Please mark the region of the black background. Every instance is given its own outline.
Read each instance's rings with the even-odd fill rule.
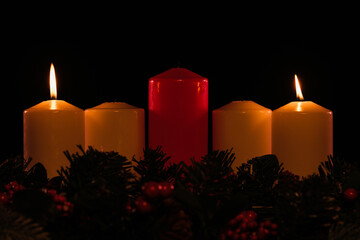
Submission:
[[[335,7],[330,11],[320,8],[310,12],[290,9],[283,10],[284,16],[270,11],[258,12],[255,6],[249,15],[246,8],[234,8],[230,6],[208,10],[203,5],[194,9],[190,4],[179,9],[161,7],[154,11],[143,7],[130,9],[118,7],[111,10],[94,10],[78,17],[78,9],[70,12],[48,13],[41,17],[32,14],[21,19],[19,24],[13,16],[11,25],[3,21],[0,70],[1,92],[2,140],[0,157],[4,158],[22,154],[22,111],[49,98],[49,70],[51,61],[55,64],[58,87],[58,98],[84,109],[93,107],[106,101],[123,101],[147,110],[147,96],[148,78],[177,66],[184,67],[209,79],[209,111],[235,100],[252,100],[273,110],[295,99],[294,74],[298,74],[305,99],[313,101],[334,112],[334,152],[336,156],[355,157],[359,128],[357,98],[359,59],[359,34],[355,15]]]

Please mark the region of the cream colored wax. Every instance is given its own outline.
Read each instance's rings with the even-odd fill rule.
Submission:
[[[333,154],[333,112],[311,101],[302,101],[304,98],[302,93],[297,75],[295,75],[295,84],[297,97],[300,101],[291,102],[282,107],[273,111],[272,134],[272,153],[278,156],[279,161],[284,163],[284,168],[300,176],[306,176],[318,172],[318,167],[322,161],[326,161],[328,156]]]
[[[241,163],[245,163],[252,158],[271,153],[271,119],[272,111],[252,101],[234,101],[213,111],[213,150],[224,150],[233,148],[236,158],[233,164],[233,168],[241,165]]]
[[[138,108],[123,102],[106,102],[93,108],[87,109],[85,111],[85,146],[91,146],[99,150],[106,151],[115,151],[131,160],[134,156],[138,160],[143,157],[143,152],[145,145],[145,128],[144,111],[142,108]]]
[[[273,133],[272,142],[272,153],[278,156],[279,161],[284,163],[285,169],[301,176],[305,176],[314,173],[316,173],[321,162],[327,160],[327,156],[333,154],[333,112],[311,101],[294,101],[273,111],[273,122],[272,129]]]
[[[75,152],[79,150],[76,145],[80,145],[84,146],[84,111],[62,100],[47,100],[49,101],[44,101],[24,111],[23,115],[24,133],[24,159],[32,158],[33,159],[30,167],[36,163],[39,162],[43,164],[47,171],[48,177],[51,178],[57,175],[57,170],[60,170],[61,166],[68,166],[68,161],[63,153],[66,149],[71,153]]]

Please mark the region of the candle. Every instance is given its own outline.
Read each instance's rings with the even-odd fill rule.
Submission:
[[[24,111],[23,115],[24,133],[24,158],[27,159],[32,158],[31,166],[38,162],[43,164],[47,171],[48,177],[52,178],[57,175],[57,170],[60,170],[61,166],[68,166],[68,161],[63,153],[66,149],[70,152],[74,152],[78,150],[76,145],[84,145],[84,111],[62,100],[57,100],[55,70],[53,64],[51,64],[50,75],[50,84],[51,100],[44,101]]]
[[[123,102],[106,102],[95,107],[85,110],[85,146],[90,146],[103,151],[115,151],[131,160],[134,156],[138,160],[143,157],[143,152],[145,145],[145,128],[144,111],[142,108],[138,108]]]
[[[208,146],[208,79],[203,77],[184,68],[173,68],[149,79],[149,147],[154,148],[159,145],[163,147],[163,151],[171,157],[171,162],[176,163],[183,161],[187,164],[191,163],[190,158],[194,158],[197,162],[203,156],[207,154]]]
[[[333,154],[333,115],[331,111],[311,101],[294,101],[278,109],[273,111],[272,136],[272,153],[278,156],[279,161],[284,163],[284,167],[290,171],[301,176],[305,176],[317,172],[319,164],[323,161],[327,160],[327,156]],[[298,99],[303,100],[299,82],[295,74],[295,82]]]
[[[232,166],[235,168],[255,157],[264,155],[271,154],[271,119],[272,111],[252,101],[234,101],[213,111],[213,150],[224,150],[232,148],[236,158]]]

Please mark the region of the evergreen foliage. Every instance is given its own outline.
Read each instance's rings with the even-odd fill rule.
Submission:
[[[259,221],[270,221],[278,225],[277,235],[265,239],[327,239],[331,240],[346,239],[360,239],[359,223],[360,219],[360,199],[355,195],[350,199],[344,192],[350,188],[356,194],[360,189],[360,173],[359,163],[337,158],[331,156],[319,166],[319,173],[301,179],[288,171],[279,163],[275,155],[266,155],[252,159],[236,168],[231,167],[236,157],[231,151],[213,151],[197,162],[192,159],[192,165],[170,163],[171,157],[166,155],[160,148],[144,150],[144,159],[135,159],[129,160],[115,152],[102,152],[92,148],[85,150],[79,146],[79,152],[72,154],[65,152],[70,164],[58,170],[59,176],[48,180],[45,169],[40,163],[27,170],[29,162],[19,157],[5,160],[0,165],[0,239],[146,239],[220,239],[231,220],[244,210],[256,211]],[[166,193],[145,192],[144,186],[149,183],[162,183],[173,184],[174,189]],[[56,204],[46,192],[55,191],[59,202],[64,198],[75,206],[72,212],[61,212],[63,205]],[[9,183],[14,181],[25,188],[13,193],[13,189],[9,189]]]

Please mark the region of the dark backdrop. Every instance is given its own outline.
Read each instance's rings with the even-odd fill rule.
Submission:
[[[50,97],[48,78],[50,63],[54,62],[58,83],[58,99],[63,99],[83,109],[89,108],[107,101],[123,101],[147,110],[147,87],[149,78],[166,70],[180,65],[209,79],[209,111],[235,100],[249,99],[273,110],[295,99],[294,78],[295,72],[299,76],[305,100],[311,100],[334,112],[334,149],[337,156],[354,157],[356,152],[358,128],[357,91],[359,60],[358,33],[350,20],[340,21],[334,16],[315,22],[305,23],[301,21],[294,23],[288,22],[288,17],[272,22],[270,18],[265,18],[256,23],[249,19],[236,17],[221,19],[215,15],[215,19],[198,17],[192,21],[160,19],[154,22],[145,20],[133,25],[125,23],[123,19],[111,19],[111,22],[97,22],[98,18],[90,21],[83,19],[75,24],[68,25],[63,17],[64,23],[57,23],[50,30],[48,24],[26,23],[14,29],[3,32],[3,43],[1,47],[1,63],[0,67],[1,93],[2,138],[0,158],[22,154],[22,111]]]

